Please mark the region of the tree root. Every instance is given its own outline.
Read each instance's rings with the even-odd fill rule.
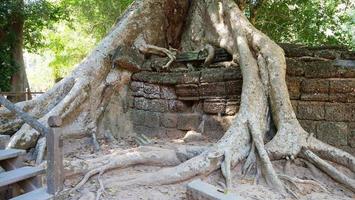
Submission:
[[[302,151],[303,156],[327,174],[332,178],[345,186],[353,192],[355,192],[355,180],[350,178],[346,176],[340,172],[334,167],[325,161],[323,160],[311,151],[305,148],[303,148]]]
[[[176,57],[174,53],[168,49],[160,47],[153,45],[146,44],[139,48],[139,50],[145,54],[165,55],[169,57],[169,61],[163,66],[163,69],[167,69],[176,59]]]
[[[72,191],[80,189],[91,177],[97,174],[102,174],[107,171],[112,169],[121,168],[126,168],[133,165],[142,164],[158,166],[174,166],[181,163],[183,161],[199,154],[206,148],[202,147],[181,147],[176,150],[145,146],[134,149],[129,150],[122,154],[110,156],[110,162],[99,166],[94,166],[95,168],[86,173],[82,179],[72,190]],[[107,160],[108,155],[99,160]],[[101,161],[95,160],[96,163]]]
[[[329,191],[317,181],[315,180],[303,180],[296,177],[292,177],[287,175],[282,174],[278,174],[278,178],[279,177],[284,180],[288,181],[293,185],[300,191],[302,191],[301,190],[297,184],[297,183],[304,184],[309,184],[318,187],[324,191],[324,192],[329,193]]]
[[[98,180],[100,187],[97,192],[96,199],[97,200],[99,200],[102,195],[104,195],[105,191],[105,188],[103,183],[101,177],[103,173],[104,172],[100,172],[100,174],[98,176]]]

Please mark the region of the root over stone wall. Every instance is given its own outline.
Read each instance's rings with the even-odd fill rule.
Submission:
[[[206,68],[196,68],[183,71],[172,70],[163,72],[145,71],[133,74],[128,97],[128,106],[135,133],[142,133],[148,136],[156,136],[163,137],[167,135],[171,137],[181,137],[189,130],[196,130],[211,138],[221,138],[228,128],[233,117],[238,112],[242,85],[242,76],[239,68],[230,68],[214,66]],[[341,148],[355,155],[355,53],[336,47],[306,47],[295,45],[281,44],[287,57],[287,83],[292,103],[298,119],[305,130],[312,133],[319,139],[334,146]]]

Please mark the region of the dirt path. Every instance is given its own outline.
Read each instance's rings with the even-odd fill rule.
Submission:
[[[115,150],[122,150],[137,147],[132,138],[124,138],[120,142],[106,143],[101,140],[102,148],[101,152],[94,152],[89,139],[79,139],[65,142],[65,163],[67,171],[67,177],[65,181],[65,189],[71,189],[81,179],[82,175],[76,175],[70,176],[75,169],[84,167],[87,160],[93,159],[109,153]],[[323,192],[319,187],[302,184],[298,184],[300,191],[297,192],[302,200],[317,200],[321,199],[338,200],[346,200],[355,199],[354,194],[333,181],[323,173],[313,174],[300,160],[296,160],[287,170],[287,175],[294,176],[303,179],[309,179],[318,180],[330,193]],[[100,199],[145,200],[163,200],[167,199],[176,200],[186,199],[186,185],[189,181],[178,184],[161,186],[149,186],[107,187],[104,196]],[[293,199],[290,197],[285,197],[277,193],[271,189],[260,179],[259,184],[254,184],[254,176],[250,175],[244,176],[241,175],[241,165],[237,165],[233,170],[233,192],[239,195],[243,199],[247,200],[270,199],[280,200]],[[96,192],[100,186],[98,182],[97,176],[93,176],[78,192],[72,193],[65,199],[78,200],[90,200],[96,198]],[[130,175],[154,171],[160,169],[160,167],[138,165],[130,168],[113,170],[102,175],[103,182],[113,177],[122,177],[122,179]],[[207,177],[197,177],[218,187],[218,182],[224,182],[220,171],[215,171]],[[170,146],[179,145],[172,140],[162,140],[156,139],[154,146]],[[276,161],[272,163],[276,169],[277,173],[284,173],[285,161]],[[195,145],[208,145],[215,141],[202,141],[188,144]],[[342,168],[339,168],[350,176],[355,175]]]

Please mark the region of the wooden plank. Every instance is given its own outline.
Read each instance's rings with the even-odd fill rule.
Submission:
[[[40,188],[31,192],[27,193],[24,194],[11,199],[9,200],[48,200],[54,197],[46,192],[46,188]]]
[[[188,184],[187,189],[187,199],[190,200],[235,200],[242,199],[239,197],[235,194],[230,192],[226,193],[225,193],[216,187],[200,180],[199,179],[193,181]]]
[[[17,156],[23,155],[27,152],[25,150],[13,149],[7,149],[5,150],[0,150],[0,161],[9,159],[19,157]]]
[[[15,183],[34,177],[41,174],[45,173],[45,170],[41,168],[35,167],[24,167],[13,170],[1,173],[0,174],[0,187],[6,186]]]

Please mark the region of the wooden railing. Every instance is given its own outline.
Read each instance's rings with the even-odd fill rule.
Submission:
[[[34,92],[30,91],[27,87],[26,90],[27,91],[13,92],[0,92],[0,95],[3,96],[10,97],[14,97],[25,96],[25,99],[26,101],[31,99],[32,96],[37,95],[45,93],[40,91]]]
[[[3,96],[0,95],[0,105],[4,106],[11,111],[15,113],[19,117],[26,123],[39,132],[42,136],[46,138],[47,154],[47,193],[51,194],[55,196],[61,191],[63,190],[64,173],[63,160],[63,151],[62,128],[61,130],[62,123],[62,119],[58,116],[53,116],[49,117],[48,122],[48,128],[42,124],[35,118],[31,116],[12,103]]]

